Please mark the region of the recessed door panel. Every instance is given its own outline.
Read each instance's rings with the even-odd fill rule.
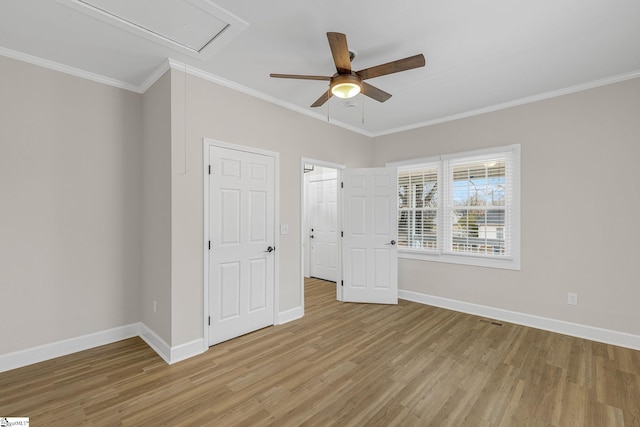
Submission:
[[[249,225],[249,241],[253,243],[260,242],[267,242],[267,193],[264,191],[251,191],[249,194],[249,210],[250,214]]]
[[[249,312],[253,312],[267,308],[266,307],[267,288],[267,283],[265,279],[267,273],[266,258],[262,258],[251,260],[249,262]]]
[[[350,251],[350,260],[351,266],[350,281],[352,288],[366,288],[367,282],[367,250],[364,248],[352,248]]]
[[[389,206],[390,202],[390,198],[388,195],[380,196],[373,196],[373,204],[374,208],[372,216],[373,217],[374,231],[374,236],[386,236],[392,234],[389,227],[393,221],[389,218],[391,212]]]
[[[349,231],[351,235],[356,236],[366,236],[367,214],[367,208],[366,197],[360,196],[355,196],[351,198],[351,206],[350,229]]]
[[[235,189],[221,189],[221,202],[219,206],[220,212],[221,210],[219,227],[220,233],[220,245],[240,245],[240,191]]]
[[[379,289],[388,289],[390,285],[390,279],[389,274],[390,270],[388,267],[390,260],[390,249],[384,248],[377,248],[373,250],[375,262],[374,263],[374,271],[373,284],[374,288]]]
[[[268,171],[266,166],[263,164],[255,163],[251,163],[250,166],[251,175],[251,179],[255,182],[261,182],[266,183],[267,179],[267,175]]]
[[[239,316],[240,314],[240,262],[231,262],[220,265],[219,276],[220,285],[219,290],[219,305],[218,309],[220,313],[220,320],[224,321]]]
[[[351,182],[350,187],[354,190],[359,189],[364,190],[366,187],[367,180],[367,176],[366,175],[354,174],[351,178]]]
[[[235,159],[221,158],[220,161],[220,174],[219,172],[220,177],[240,179],[241,169],[241,162]]]

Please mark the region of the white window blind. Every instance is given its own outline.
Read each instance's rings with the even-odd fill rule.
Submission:
[[[398,171],[398,247],[404,247],[434,250],[438,250],[438,183],[439,163],[429,163]]]
[[[413,162],[409,161],[392,164],[398,168],[398,238],[399,256],[448,262],[516,269],[520,269],[519,189],[520,148],[518,144],[479,151],[442,156]]]
[[[512,250],[510,229],[511,225],[511,203],[512,187],[510,151],[443,161],[444,175],[443,186],[445,197],[445,206],[443,210],[444,227],[443,234],[445,245],[442,252],[497,256],[512,256]]]

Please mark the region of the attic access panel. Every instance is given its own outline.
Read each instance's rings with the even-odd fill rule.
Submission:
[[[155,0],[57,0],[61,3],[120,28],[183,53],[202,59],[206,59],[246,28],[248,24],[208,0],[159,1]]]

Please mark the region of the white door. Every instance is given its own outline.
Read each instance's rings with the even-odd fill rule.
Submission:
[[[334,282],[337,280],[337,261],[338,257],[337,242],[337,178],[310,181],[308,185],[309,197],[309,217],[310,259],[310,276]]]
[[[275,161],[273,156],[215,146],[209,146],[209,157],[211,172],[209,179],[209,234],[210,239],[209,262],[209,346],[247,333],[274,324],[274,309],[275,255],[274,251],[275,227]]]
[[[398,297],[397,284],[397,174],[395,168],[371,168],[369,169],[344,169],[343,174],[343,284],[343,301],[354,302],[397,304]]]

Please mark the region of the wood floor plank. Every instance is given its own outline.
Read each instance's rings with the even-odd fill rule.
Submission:
[[[401,300],[398,305],[347,304],[335,301],[335,284],[308,278],[305,287],[305,318],[287,324],[268,328],[216,345],[203,354],[168,367],[140,338],[134,338],[0,374],[0,416],[29,416],[32,425],[152,426],[430,426],[640,426],[640,352]]]

